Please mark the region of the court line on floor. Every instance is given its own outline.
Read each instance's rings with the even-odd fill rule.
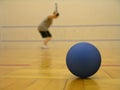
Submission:
[[[94,24],[88,25],[90,24],[87,24],[83,25],[54,25],[50,27],[57,28],[75,28],[78,27],[76,28],[83,27],[120,27],[120,24]],[[21,25],[17,26],[7,25],[0,25],[0,28],[35,28],[39,26],[31,25]]]
[[[30,66],[30,64],[0,64],[0,66]]]
[[[100,66],[107,67],[120,67],[120,64],[105,64],[103,65]]]
[[[0,64],[0,66],[32,66],[32,64]],[[105,64],[103,65],[100,66],[109,67],[120,67],[120,64]]]
[[[82,40],[50,40],[53,42],[77,42],[82,41],[82,42],[86,41],[99,42],[103,42],[103,41],[107,42],[120,41],[120,39],[93,39],[89,40],[91,39],[87,40],[88,39],[84,40],[80,39]],[[0,42],[43,42],[43,40],[0,40]]]

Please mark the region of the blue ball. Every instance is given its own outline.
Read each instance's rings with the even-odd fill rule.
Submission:
[[[83,43],[78,43],[71,47],[67,54],[66,58],[66,62],[67,66],[71,73],[81,78],[87,78],[92,75],[96,73],[100,67],[101,63],[101,56],[99,51],[95,46],[91,44],[86,42],[81,42]]]

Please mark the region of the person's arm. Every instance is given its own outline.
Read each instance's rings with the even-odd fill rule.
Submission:
[[[49,19],[51,19],[55,18],[59,16],[59,13],[57,12],[53,12],[53,14],[48,16]]]
[[[52,19],[56,17],[53,13],[53,15],[49,15],[48,18],[51,19]]]

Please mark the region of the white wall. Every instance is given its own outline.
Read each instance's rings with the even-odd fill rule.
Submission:
[[[19,42],[21,40],[28,40],[29,43],[29,40],[42,40],[42,39],[37,31],[37,27],[36,27],[45,17],[53,12],[55,7],[54,4],[57,1],[60,14],[60,17],[56,20],[54,21],[53,26],[58,25],[56,26],[77,25],[114,25],[118,24],[120,25],[120,0],[4,0],[0,0],[0,7],[1,5],[0,12],[0,26],[13,26],[12,28],[10,27],[1,27],[0,30],[0,37],[2,41],[5,41],[9,44],[11,42],[7,42],[6,40],[10,41],[11,40],[15,40]],[[82,39],[80,40],[95,39],[120,39],[120,26],[115,26],[100,27],[96,27],[92,26],[94,27],[78,27],[74,28],[68,27],[67,28],[63,27],[62,28],[58,27],[51,27],[50,29],[53,35],[53,40],[76,40]],[[95,33],[99,33],[97,35],[93,34]],[[27,27],[26,26],[30,26],[34,26],[32,27]],[[89,34],[87,38],[86,35]],[[16,28],[16,26],[19,26],[19,27]],[[26,27],[20,27],[24,26]],[[102,29],[102,34],[101,32]]]

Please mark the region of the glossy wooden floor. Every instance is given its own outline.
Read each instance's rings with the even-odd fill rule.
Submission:
[[[102,56],[102,65],[98,72],[94,75],[87,79],[81,79],[75,76],[70,73],[66,66],[66,62],[65,60],[67,51],[68,51],[71,46],[72,45],[76,43],[77,42],[51,42],[50,44],[50,48],[48,49],[41,49],[39,45],[26,47],[28,46],[20,47],[6,47],[4,46],[0,48],[0,90],[120,90],[120,55],[119,57],[120,49],[120,42],[105,42],[103,41],[99,42],[95,41],[97,42],[89,42],[96,45],[100,51]]]

